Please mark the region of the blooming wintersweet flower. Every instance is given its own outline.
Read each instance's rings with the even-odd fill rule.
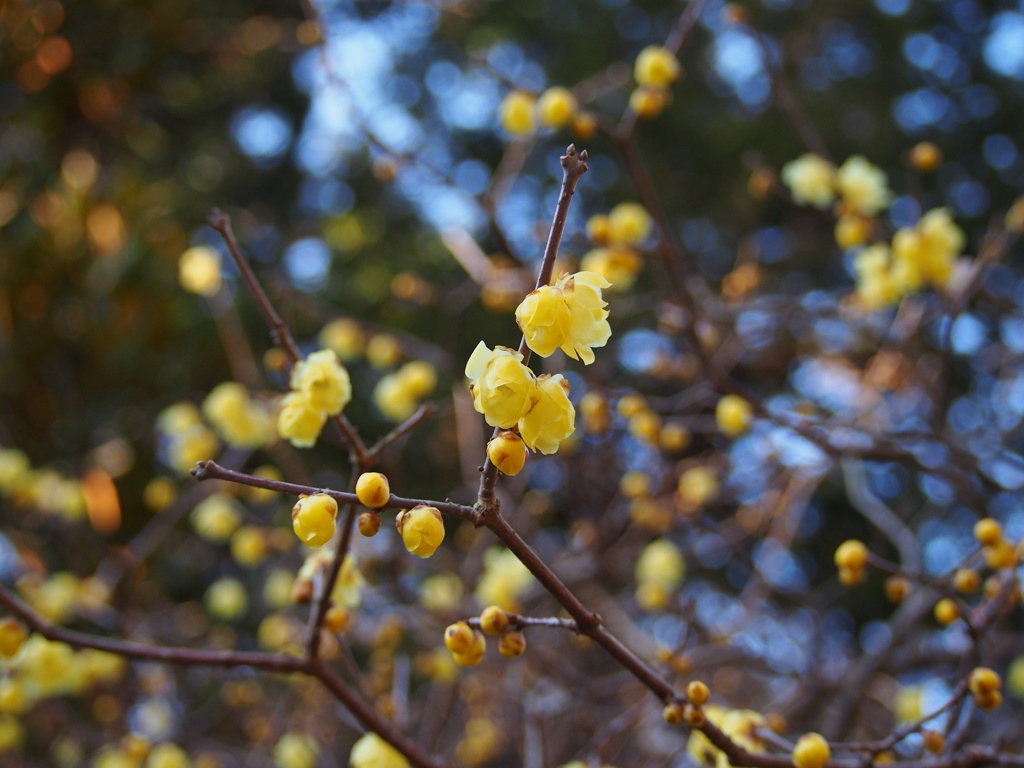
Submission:
[[[428,558],[433,554],[443,541],[445,534],[445,530],[442,516],[438,509],[425,505],[419,505],[409,510],[405,510],[399,513],[396,518],[396,527],[401,535],[405,546],[409,552],[422,558]]]
[[[408,768],[409,764],[404,756],[374,732],[368,732],[353,745],[349,758],[350,765],[354,768]]]
[[[547,357],[559,347],[573,359],[580,359],[587,365],[594,361],[593,347],[603,347],[612,333],[607,320],[608,313],[600,291],[611,284],[597,273],[583,272],[561,277],[554,286],[544,286],[528,295],[516,310],[516,318],[530,348],[539,355]]]
[[[488,424],[505,429],[513,427],[529,410],[536,391],[536,380],[533,374],[522,362],[523,356],[517,351],[498,346],[492,351],[481,341],[467,361],[465,373],[471,382],[470,387],[473,396],[475,409],[484,415]]]
[[[795,202],[799,204],[809,204],[822,209],[826,208],[835,200],[836,186],[836,170],[833,164],[819,155],[808,153],[782,167],[781,179],[790,190]]]
[[[884,171],[873,165],[862,156],[857,155],[848,158],[839,169],[836,176],[836,185],[846,205],[859,213],[870,215],[874,215],[888,207],[892,198]]]
[[[285,396],[282,402],[282,407],[278,417],[278,433],[282,438],[290,440],[295,447],[308,448],[314,445],[320,432],[326,421],[326,413],[314,407],[308,397],[303,392],[293,392]]]
[[[350,378],[346,369],[342,366],[334,350],[326,349],[312,354],[295,365],[292,372],[290,383],[292,389],[305,395],[311,407],[330,415],[337,415],[351,399],[352,394]]]
[[[520,435],[530,448],[545,454],[551,454],[557,451],[561,442],[571,435],[575,428],[575,410],[568,397],[569,383],[559,374],[552,376],[542,376],[537,379],[535,399],[531,408],[518,422]]]

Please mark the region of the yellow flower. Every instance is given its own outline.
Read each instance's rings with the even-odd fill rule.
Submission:
[[[800,737],[795,746],[792,755],[792,759],[796,768],[823,768],[832,756],[828,743],[819,733],[809,733]]]
[[[644,207],[638,203],[630,202],[617,204],[610,212],[608,219],[608,238],[610,242],[626,245],[638,245],[647,239],[652,229],[652,221],[650,215]]]
[[[635,574],[638,582],[658,582],[670,588],[678,585],[682,580],[685,573],[685,564],[682,556],[677,547],[671,542],[665,539],[657,539],[645,547],[636,563]]]
[[[681,67],[675,55],[664,47],[652,45],[643,49],[636,59],[634,67],[634,76],[639,85],[660,88],[667,86],[676,80],[681,72]]]
[[[378,472],[369,472],[360,474],[355,487],[355,492],[361,504],[373,508],[381,507],[386,504],[390,496],[390,489],[389,482],[386,476]]]
[[[514,136],[521,136],[528,135],[535,130],[534,113],[535,98],[524,91],[516,89],[509,92],[499,106],[499,115],[501,124],[505,131]]]
[[[217,453],[219,445],[216,435],[204,425],[198,425],[173,435],[168,445],[168,464],[182,474],[189,472],[198,461],[209,459]]]
[[[404,756],[374,732],[368,732],[353,745],[349,757],[349,762],[352,768],[408,768],[409,764]]]
[[[819,208],[826,208],[835,200],[836,169],[832,163],[815,154],[806,154],[787,164],[781,170],[781,178],[790,190],[795,202],[799,204],[809,204]]]
[[[427,397],[434,391],[437,383],[437,373],[432,365],[424,361],[410,361],[401,367],[396,374],[403,387],[415,398],[420,399]]]
[[[840,216],[837,221],[834,234],[837,245],[844,249],[849,249],[866,243],[872,233],[873,220],[857,214],[846,213]]]
[[[950,281],[956,259],[965,242],[964,233],[952,220],[949,210],[944,207],[928,211],[912,230],[905,228],[897,231],[893,238],[893,261],[906,270],[908,284],[911,290],[916,290],[926,283],[936,287],[944,287]]]
[[[886,175],[883,171],[870,163],[862,156],[858,155],[848,158],[837,172],[836,184],[845,204],[857,212],[868,215],[874,215],[885,209],[891,203],[892,195],[888,188]]]
[[[535,399],[531,408],[518,422],[519,431],[524,441],[531,449],[546,454],[551,454],[557,451],[560,443],[572,434],[575,428],[575,410],[568,397],[568,382],[559,374],[552,376],[541,376],[536,382],[536,389]]]
[[[214,582],[206,592],[205,601],[209,612],[216,618],[230,621],[240,618],[245,612],[248,606],[248,600],[245,588],[240,581],[232,578],[221,578]]]
[[[174,435],[196,426],[200,426],[202,422],[200,412],[191,402],[180,402],[167,407],[157,416],[157,428],[165,434]]]
[[[352,394],[350,378],[346,369],[342,366],[334,350],[326,349],[309,355],[306,359],[296,364],[292,372],[290,382],[292,389],[305,395],[311,407],[330,415],[337,415],[351,399]]]
[[[338,318],[327,323],[320,332],[318,339],[322,347],[333,350],[341,360],[352,360],[360,356],[364,349],[366,342],[361,326],[355,321],[347,318]]]
[[[735,437],[747,431],[752,421],[753,413],[751,405],[744,399],[736,395],[725,395],[718,402],[716,409],[716,420],[719,430],[728,437]]]
[[[516,351],[501,346],[491,350],[481,341],[467,362],[465,373],[471,381],[470,388],[473,395],[475,409],[484,415],[489,425],[507,429],[515,425],[530,409],[537,387],[534,375],[522,362],[522,356]]]
[[[571,91],[563,87],[556,86],[548,89],[541,96],[537,104],[537,112],[541,122],[546,126],[554,128],[560,128],[566,125],[572,118],[577,108],[577,102]]]
[[[291,732],[284,734],[274,747],[273,754],[275,763],[278,768],[314,768],[319,750],[313,738],[308,735]]]
[[[667,107],[671,99],[671,93],[666,88],[638,87],[631,92],[629,100],[629,106],[640,118],[649,119],[657,116]]]
[[[518,608],[518,599],[533,585],[533,576],[523,563],[510,551],[499,546],[488,548],[484,555],[484,570],[475,588],[475,597],[481,605],[497,605],[509,612],[516,612]]]
[[[203,402],[203,412],[225,441],[233,445],[245,448],[255,448],[261,446],[270,441],[272,434],[272,421],[269,413],[251,399],[248,391],[244,385],[234,382],[223,382],[213,389]]]
[[[628,248],[618,246],[609,248],[597,248],[586,253],[581,260],[580,266],[582,270],[598,274],[604,278],[618,290],[626,290],[632,286],[638,273],[642,266],[642,259],[636,251]]]
[[[290,440],[295,447],[308,448],[314,445],[320,432],[326,421],[326,413],[314,407],[306,395],[301,392],[292,392],[285,396],[282,402],[282,408],[278,416],[278,432],[281,437]]]
[[[207,246],[196,246],[185,251],[179,259],[179,281],[183,288],[190,292],[210,298],[217,294],[221,287],[220,255],[214,248]]]
[[[525,464],[528,454],[526,447],[521,438],[513,432],[506,431],[489,441],[487,448],[487,455],[491,462],[505,475],[513,476],[519,473]]]
[[[12,617],[8,616],[0,620],[0,657],[7,658],[11,658],[15,656],[21,648],[28,634],[26,628],[22,624]]]
[[[604,346],[611,334],[601,290],[610,286],[608,281],[596,273],[582,272],[561,277],[554,286],[544,286],[528,295],[516,310],[517,323],[524,334],[530,349],[544,357],[551,355],[557,347],[574,359],[580,359],[586,364],[591,364],[595,358],[591,348]]]
[[[151,750],[145,764],[145,768],[190,768],[191,763],[187,754],[182,748],[171,742],[164,742],[157,745]]]
[[[857,280],[857,297],[862,306],[869,310],[876,310],[898,302],[912,287],[912,283],[917,281],[915,275],[908,270],[909,264],[905,262],[894,267],[891,261],[888,247],[880,244],[868,247],[859,251],[854,258],[854,269]]]
[[[336,500],[327,494],[317,494],[309,496],[302,495],[294,506],[292,512],[292,518],[293,528],[297,537],[308,547],[318,547],[330,541],[335,532],[338,507]]]
[[[441,544],[444,538],[445,530],[441,514],[436,508],[424,505],[420,505],[410,510],[404,510],[397,515],[396,526],[402,537],[404,545],[409,552],[422,558],[429,558]]]
[[[373,392],[374,403],[380,412],[388,419],[395,422],[400,422],[410,417],[415,411],[418,406],[418,401],[400,379],[397,373],[392,373],[381,378],[376,385]]]
[[[198,504],[192,512],[191,517],[193,527],[202,538],[212,543],[223,543],[227,541],[241,524],[242,515],[235,501],[224,494],[217,493],[210,496]]]

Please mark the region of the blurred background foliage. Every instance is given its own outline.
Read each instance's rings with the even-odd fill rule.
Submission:
[[[123,544],[149,520],[142,492],[155,475],[171,474],[158,455],[157,415],[175,401],[199,403],[216,384],[234,378],[267,392],[286,385],[255,306],[225,259],[225,292],[210,301],[180,289],[177,259],[192,245],[223,246],[204,220],[215,206],[230,212],[240,241],[304,349],[313,350],[322,325],[338,317],[356,318],[365,335],[393,333],[405,359],[426,359],[439,370],[438,412],[392,460],[393,487],[408,495],[469,498],[481,444],[460,445],[467,428],[457,421],[464,361],[477,342],[516,344],[512,313],[522,292],[502,295],[505,266],[537,264],[561,179],[557,159],[573,135],[549,131],[511,144],[498,122],[498,104],[511,86],[536,93],[553,84],[577,85],[601,119],[617,122],[630,96],[633,58],[645,45],[661,43],[685,6],[679,3],[569,0],[515,2],[247,2],[11,0],[0,12],[0,444],[25,451],[33,464],[79,479],[97,465],[115,479],[124,523],[107,538]],[[1024,188],[1024,163],[1018,145],[1024,107],[1024,12],[1018,3],[922,0],[724,3],[711,1],[680,58],[685,73],[664,113],[639,127],[638,144],[674,230],[713,295],[736,264],[752,258],[762,266],[761,298],[726,318],[746,344],[737,375],[790,408],[802,397],[841,413],[845,370],[831,356],[861,365],[874,353],[880,326],[853,327],[837,311],[853,284],[851,258],[834,245],[831,219],[777,196],[758,200],[747,191],[752,168],[779,168],[806,149],[773,93],[771,71],[778,67],[836,160],[860,153],[887,171],[896,195],[885,226],[906,226],[931,207],[948,205],[968,236],[968,254]],[[631,436],[536,463],[514,487],[535,491],[525,506],[543,521],[548,552],[574,541],[609,547],[621,536],[622,514],[598,520],[625,469],[647,468],[662,485],[680,458],[739,466],[721,506],[755,505],[770,482],[766,444],[790,467],[823,468],[826,458],[805,442],[766,433],[723,454],[707,408],[690,423],[694,444],[667,462]],[[946,403],[963,403],[949,430],[965,443],[1006,407],[1005,445],[974,454],[997,462],[991,508],[1019,535],[1024,529],[1018,506],[1024,475],[1016,427],[1022,407],[1018,384],[993,394],[994,379],[1021,351],[1019,252],[986,275],[984,298],[952,337],[956,358]],[[669,412],[696,374],[658,263],[650,261],[632,292],[612,300],[612,350],[582,377],[568,370],[575,401],[591,386],[614,393],[638,388]],[[834,481],[812,497],[798,537],[811,537],[827,522],[820,550],[729,559],[722,539],[694,538],[700,564],[740,586],[760,566],[797,594],[824,576],[835,544],[850,536],[872,537]],[[925,534],[926,567],[940,572],[963,548],[956,542],[974,521],[942,477],[919,477],[904,465],[881,462],[871,468],[874,491],[937,518]],[[568,263],[587,252],[586,218],[636,196],[613,140],[602,132],[575,142],[590,152],[590,170],[580,185],[562,248]],[[392,428],[369,396],[390,365],[350,364],[356,396],[346,413],[370,441]],[[338,448],[321,444],[304,466],[282,448],[267,460],[340,487],[345,483]],[[492,279],[474,280],[449,246],[467,233],[492,260]],[[907,171],[907,150],[925,138],[938,144],[947,159],[930,178]],[[195,597],[201,586],[182,568],[164,581],[171,594]],[[877,589],[847,608],[864,619],[883,604]],[[925,330],[911,355],[933,353],[938,324]],[[895,404],[892,419],[920,423],[914,404]],[[76,568],[84,576],[105,552],[97,543]],[[603,575],[611,584],[629,581],[630,562]],[[833,618],[851,638],[860,625]],[[758,557],[790,559],[766,568]]]

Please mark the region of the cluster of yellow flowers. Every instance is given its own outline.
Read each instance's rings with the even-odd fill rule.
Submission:
[[[568,382],[560,375],[543,375],[538,377],[522,362],[523,356],[517,351],[499,346],[492,351],[481,341],[467,362],[465,373],[469,379],[475,409],[484,415],[488,424],[505,429],[517,427],[522,438],[530,448],[548,454],[555,453],[562,441],[573,433],[575,426],[575,410],[568,397]]]
[[[124,659],[109,653],[88,649],[77,651],[67,644],[50,641],[39,635],[29,635],[25,627],[12,617],[0,618],[0,718],[3,722],[0,728],[0,754],[20,743],[20,722],[16,718],[27,712],[39,701],[60,696],[85,694],[93,688],[120,680],[127,666]]]
[[[664,47],[651,45],[641,51],[634,63],[634,76],[638,87],[631,93],[629,101],[630,107],[640,118],[651,118],[661,113],[671,101],[669,86],[679,78],[682,73],[682,69],[674,53]]]
[[[624,202],[617,205],[607,214],[597,214],[588,220],[586,229],[589,238],[597,247],[587,252],[581,259],[581,268],[586,271],[597,273],[619,290],[626,290],[632,286],[643,262],[638,250],[649,238],[653,227],[651,217],[644,207],[634,202]]]
[[[166,464],[181,474],[187,474],[198,462],[216,455],[221,445],[215,433],[205,424],[199,411],[192,403],[181,402],[170,406],[161,412],[157,420],[157,428],[163,439],[163,453]]]
[[[412,416],[421,403],[434,391],[437,383],[437,375],[433,366],[424,361],[412,361],[405,364],[395,372],[387,374],[378,381],[373,393],[374,403],[383,415],[391,421],[400,422]]]
[[[666,539],[657,539],[646,546],[637,561],[635,568],[635,575],[637,583],[636,596],[637,603],[644,609],[651,611],[662,610],[667,607],[672,590],[683,580],[685,573],[685,563],[681,553],[673,543]]]
[[[519,89],[513,89],[505,97],[499,107],[499,120],[503,129],[512,136],[529,136],[537,130],[538,126],[557,130],[569,125],[574,133],[581,138],[588,138],[595,133],[597,126],[596,117],[591,113],[580,109],[577,99],[569,89],[559,86],[554,86],[543,92],[539,98],[529,92]]]
[[[0,449],[0,495],[8,497],[15,507],[29,507],[70,520],[82,520],[87,512],[81,482],[64,476],[52,469],[33,469],[26,454],[15,448]]]
[[[529,294],[516,309],[516,320],[526,339],[528,347],[539,356],[548,357],[559,348],[572,359],[579,359],[588,365],[594,362],[593,347],[604,347],[611,335],[611,329],[607,321],[608,313],[601,292],[611,284],[599,274],[584,271],[560,277],[553,285],[543,286]]]
[[[882,308],[896,303],[905,296],[928,286],[941,289],[947,286],[953,276],[956,262],[965,242],[964,232],[952,221],[949,209],[939,208],[927,212],[914,227],[899,229],[892,238],[892,245],[875,244],[863,249],[855,256],[854,265],[857,281],[857,297],[862,306],[870,310]]]
[[[349,375],[333,350],[325,349],[314,353],[294,366],[290,379],[291,392],[283,399],[278,419],[278,431],[281,437],[287,439],[297,447],[308,448],[314,445],[328,417],[339,414],[351,399],[352,391]]]
[[[837,244],[845,250],[864,246],[854,257],[858,303],[868,310],[881,309],[899,302],[905,296],[929,286],[944,289],[952,279],[957,258],[965,243],[964,233],[955,224],[948,209],[938,208],[927,212],[914,227],[899,228],[889,243],[880,240],[874,218],[891,204],[893,197],[884,172],[860,156],[853,156],[837,169],[831,162],[816,154],[807,154],[783,166],[781,176],[796,202],[826,209],[837,201],[835,237]],[[919,170],[932,170],[937,164],[939,155],[933,145],[918,145],[911,154],[911,161]]]
[[[273,442],[277,437],[272,409],[266,404],[253,399],[245,386],[236,382],[223,382],[215,387],[206,397],[202,405],[203,414],[225,442],[233,446],[252,449],[264,446]]]

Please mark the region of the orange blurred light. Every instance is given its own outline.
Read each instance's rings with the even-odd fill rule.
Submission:
[[[121,523],[121,513],[119,499],[116,487],[110,475],[104,470],[97,466],[86,471],[81,480],[81,489],[90,523],[96,531],[102,534],[111,534],[119,528]]]
[[[68,67],[72,59],[72,48],[70,44],[64,37],[55,35],[45,39],[36,51],[36,61],[40,69],[48,75],[52,76],[58,74]]]
[[[123,247],[126,234],[125,223],[119,211],[112,204],[101,204],[90,211],[86,219],[86,228],[91,248],[98,256],[110,256],[120,251]]]

